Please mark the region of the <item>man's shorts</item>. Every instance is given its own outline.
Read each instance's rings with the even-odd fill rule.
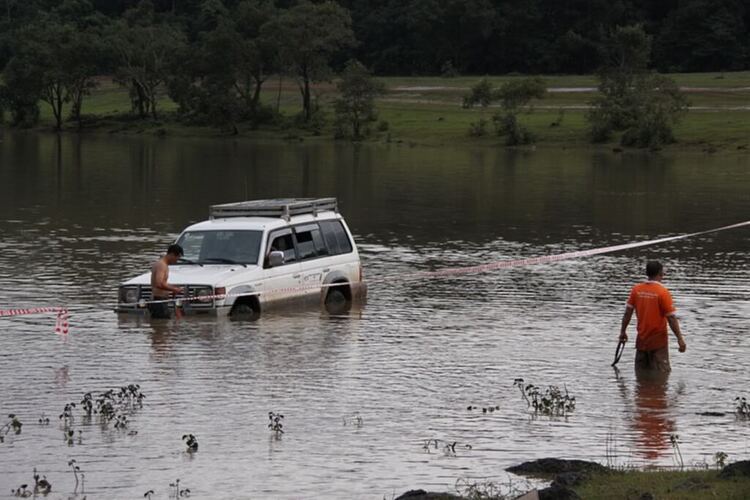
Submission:
[[[171,316],[171,312],[169,307],[169,303],[165,302],[158,302],[156,303],[149,303],[148,307],[151,317],[155,319],[169,319]],[[155,300],[164,300],[162,299],[156,298]]]
[[[669,359],[669,352],[668,347],[664,347],[664,348],[648,351],[637,350],[635,357],[635,367],[636,371],[652,372],[669,373],[671,370]]]

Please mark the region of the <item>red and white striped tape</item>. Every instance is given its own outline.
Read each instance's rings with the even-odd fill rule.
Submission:
[[[746,221],[717,228],[680,235],[644,241],[578,251],[528,258],[494,262],[482,265],[448,268],[432,271],[424,271],[406,274],[387,276],[368,280],[367,283],[388,282],[477,273],[509,268],[536,265],[592,256],[666,243],[727,230],[750,226],[750,221]],[[265,291],[246,292],[234,294],[219,294],[149,301],[143,301],[138,304],[143,307],[150,303],[177,303],[197,301],[202,301],[279,293],[287,293],[310,289],[316,289],[340,286],[339,284],[311,284],[301,286]],[[40,307],[21,309],[0,310],[0,318],[42,313],[57,312],[55,332],[62,335],[66,335],[69,329],[67,308],[59,307]]]

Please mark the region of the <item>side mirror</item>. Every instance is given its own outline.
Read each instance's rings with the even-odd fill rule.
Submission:
[[[280,251],[273,251],[269,253],[268,257],[269,267],[277,267],[283,265],[285,261],[284,252]]]

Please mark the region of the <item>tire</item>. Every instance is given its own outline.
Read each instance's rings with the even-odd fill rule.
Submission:
[[[347,297],[341,286],[336,288],[331,288],[327,295],[326,294],[325,305],[326,311],[330,314],[342,314],[348,312],[351,307],[351,302]]]
[[[245,320],[257,320],[259,317],[259,312],[257,306],[254,304],[245,302],[241,302],[234,305],[230,312],[230,316],[232,319]]]

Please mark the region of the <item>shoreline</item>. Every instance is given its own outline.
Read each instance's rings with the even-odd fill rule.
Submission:
[[[616,499],[697,499],[709,497],[728,499],[745,499],[750,491],[750,460],[743,460],[724,465],[717,464],[712,468],[706,464],[706,468],[685,468],[681,470],[609,468],[595,462],[547,458],[524,463],[507,469],[510,473],[547,482],[549,486],[522,491],[515,487],[503,489],[502,485],[490,482],[466,483],[463,490],[457,487],[455,492],[429,492],[419,489],[408,490],[394,500],[494,500],[597,499],[601,498]]]
[[[567,149],[653,154],[679,152],[711,153],[750,155],[750,89],[746,82],[750,72],[725,73],[677,74],[671,75],[679,85],[690,90],[688,97],[692,109],[685,113],[674,129],[676,142],[659,148],[647,149],[621,146],[617,140],[596,144],[590,142],[585,117],[587,104],[597,94],[593,75],[543,76],[549,89],[567,89],[576,91],[551,92],[543,99],[532,102],[531,107],[519,115],[519,119],[536,137],[535,145],[506,147],[504,138],[496,135],[492,126],[492,109],[465,109],[461,107],[462,96],[482,77],[379,77],[389,90],[376,101],[378,119],[370,125],[371,135],[358,143],[370,145],[403,145],[409,147],[449,147],[490,148],[502,150]],[[295,117],[300,111],[299,93],[291,79],[284,79],[282,86],[267,84],[261,94],[261,102],[278,113],[273,122],[255,127],[246,122],[237,122],[238,134],[232,135],[208,125],[189,125],[179,120],[176,104],[165,95],[158,98],[159,118],[138,118],[132,114],[127,90],[114,83],[109,76],[98,78],[98,86],[84,99],[82,127],[68,121],[63,124],[62,134],[92,134],[152,137],[177,137],[260,141],[352,144],[351,140],[334,138],[333,108],[337,93],[332,81],[319,83],[313,87],[323,115],[323,123],[306,127],[295,125]],[[23,130],[33,133],[55,133],[49,104],[40,103],[40,124],[27,129],[17,129],[5,123],[2,130]],[[486,135],[471,138],[469,128],[480,120],[487,121]],[[487,76],[488,80],[496,84],[522,76]]]

